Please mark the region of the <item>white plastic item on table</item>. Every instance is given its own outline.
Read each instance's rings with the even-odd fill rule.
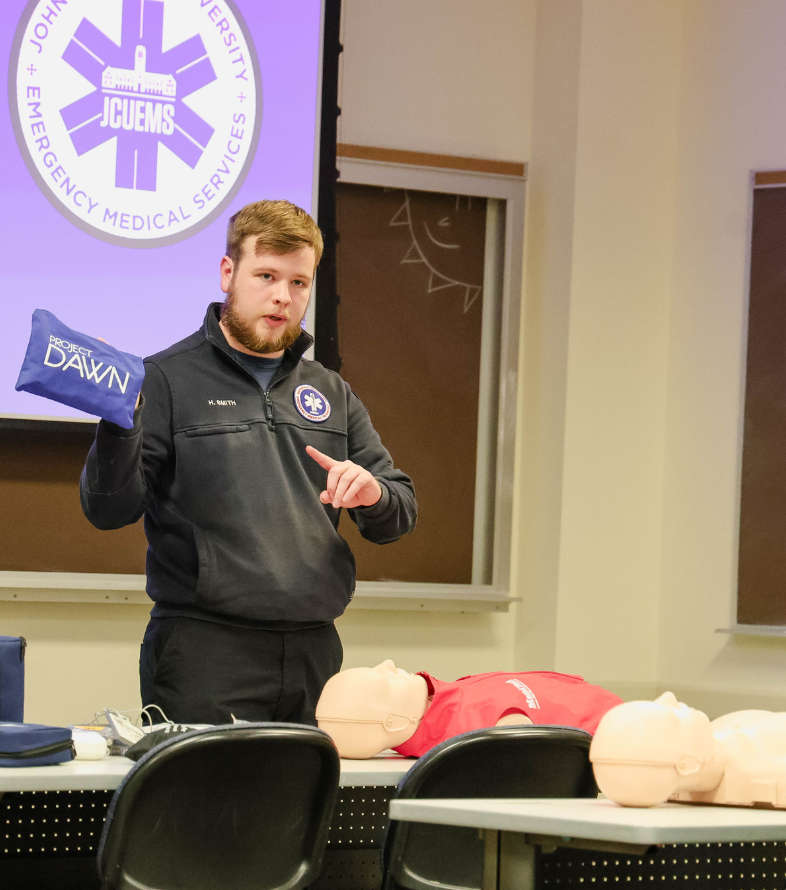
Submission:
[[[100,733],[93,731],[88,731],[72,730],[72,736],[76,752],[75,760],[101,760],[107,753],[107,744],[106,740]]]

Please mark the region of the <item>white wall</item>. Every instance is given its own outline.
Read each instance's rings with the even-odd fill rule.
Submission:
[[[786,702],[786,642],[774,640],[732,638],[713,633],[732,622],[736,583],[737,517],[745,344],[750,171],[786,168],[786,69],[782,60],[786,38],[786,5],[776,0],[694,0],[687,8],[680,131],[671,316],[667,437],[663,532],[664,538],[659,675],[661,683],[712,713],[741,706],[785,708]]]
[[[398,666],[410,671],[425,670],[441,679],[450,680],[470,674],[502,670],[513,670],[513,619],[509,613],[466,613],[444,612],[366,611],[349,609],[336,623],[344,646],[344,667],[375,665],[386,658],[392,658]]]
[[[342,11],[342,77],[339,94],[339,142],[371,146],[519,161],[529,157],[536,0],[344,0]]]
[[[139,707],[139,650],[149,611],[149,607],[133,605],[98,605],[74,603],[48,603],[2,602],[0,606],[0,628],[4,635],[24,636],[28,642],[25,664],[25,717],[26,721],[62,725],[87,721],[106,706],[121,710]]]
[[[683,8],[679,2],[633,3],[620,0],[539,4],[530,199],[525,330],[525,397],[520,416],[523,444],[521,508],[529,518],[521,532],[532,567],[520,559],[519,580],[530,604],[549,620],[531,620],[531,610],[522,610],[517,639],[517,662],[581,674],[626,696],[650,695],[655,691],[660,560],[660,524],[665,414],[668,314]],[[531,440],[538,427],[544,432],[540,448]]]
[[[512,590],[524,600],[516,612],[515,663],[519,669],[555,669],[561,526],[568,342],[572,273],[582,12],[580,3],[539,3],[537,19],[533,113],[533,139],[528,174],[528,211],[525,230],[525,280],[520,363]]]
[[[652,695],[667,688],[714,715],[739,707],[786,706],[786,641],[717,635],[733,621],[736,581],[737,520],[745,345],[750,171],[786,168],[786,71],[782,62],[786,31],[786,5],[776,0],[647,0],[542,0],[538,6],[525,313],[518,504],[521,547],[517,579],[526,601],[517,621],[515,663],[580,672],[626,696]]]
[[[586,673],[625,694],[638,694],[655,683],[660,557],[660,524],[666,391],[668,300],[670,283],[676,137],[683,3],[677,2],[629,4],[626,0],[585,1],[583,13],[570,326],[569,334],[556,667],[567,672]]]

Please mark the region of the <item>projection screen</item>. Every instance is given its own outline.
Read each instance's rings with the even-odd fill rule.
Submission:
[[[285,198],[316,213],[323,0],[4,0],[0,6],[0,32],[8,101],[0,126],[0,279],[5,324],[0,360],[0,419],[89,420],[85,414],[13,389],[27,346],[33,309],[49,309],[67,325],[141,356],[152,354],[198,329],[209,303],[224,298],[218,286],[218,264],[224,251],[226,224],[230,214],[252,200]]]

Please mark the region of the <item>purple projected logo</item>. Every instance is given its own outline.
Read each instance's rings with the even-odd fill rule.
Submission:
[[[97,88],[60,111],[76,152],[80,155],[117,136],[116,187],[156,191],[157,147],[160,141],[191,168],[195,167],[214,133],[214,128],[183,104],[182,99],[217,79],[201,38],[197,34],[164,53],[162,49],[164,3],[124,0],[121,41],[118,47],[88,19],[84,17],[62,58]]]
[[[46,196],[70,220],[101,239],[141,248],[175,242],[196,232],[220,214],[242,183],[255,151],[261,119],[261,91],[255,53],[232,0],[32,0],[20,20],[12,53],[12,108],[17,139],[31,173]]]

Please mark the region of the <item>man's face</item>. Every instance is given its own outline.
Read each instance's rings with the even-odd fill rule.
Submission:
[[[254,253],[255,236],[249,236],[243,243],[238,261],[234,263],[226,255],[221,262],[221,288],[228,295],[222,309],[221,326],[231,346],[243,352],[275,357],[280,356],[286,348],[294,343],[301,331],[300,325],[309,301],[315,266],[315,254],[313,248],[307,246],[289,254],[276,254],[269,252]]]

